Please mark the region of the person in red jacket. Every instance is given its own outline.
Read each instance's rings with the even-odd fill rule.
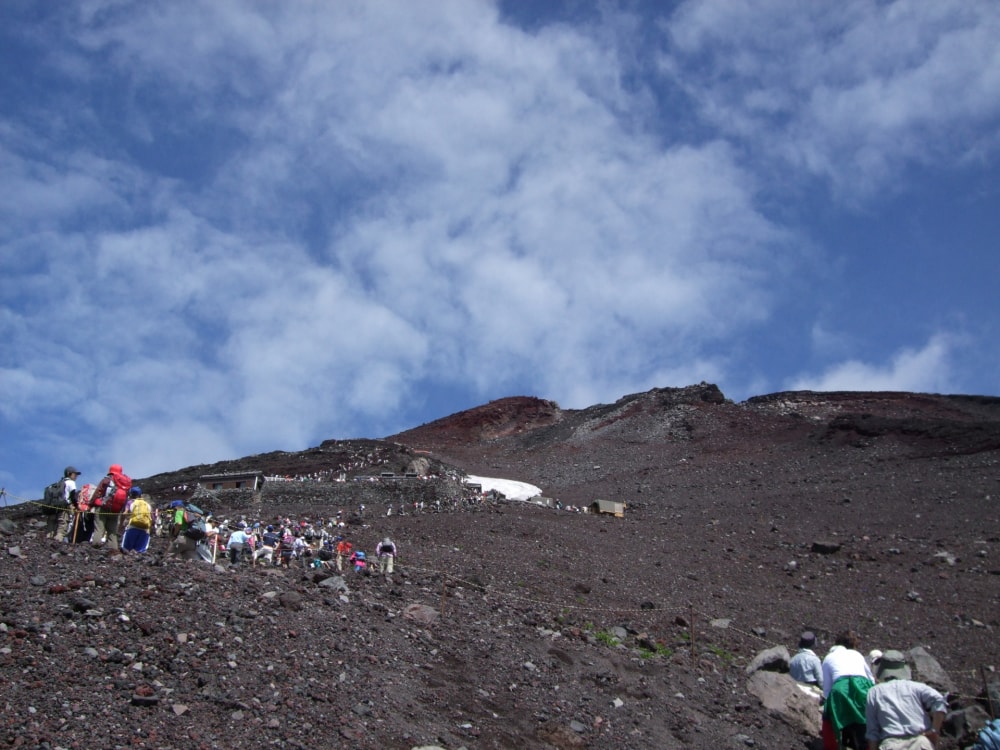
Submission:
[[[96,547],[102,547],[107,541],[109,549],[115,552],[119,552],[119,542],[118,531],[122,509],[115,512],[109,509],[110,500],[116,489],[113,477],[124,475],[122,465],[114,464],[109,467],[108,473],[97,486],[92,495],[92,503],[95,516],[94,530],[91,539],[91,546]]]
[[[351,557],[353,550],[353,546],[351,542],[341,537],[336,546],[336,567],[338,571],[343,571],[343,564],[345,560]]]

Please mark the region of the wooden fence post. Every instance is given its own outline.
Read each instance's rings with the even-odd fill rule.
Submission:
[[[692,662],[694,662],[696,658],[696,648],[695,619],[695,614],[693,604],[689,603],[690,636],[691,646],[691,654]]]

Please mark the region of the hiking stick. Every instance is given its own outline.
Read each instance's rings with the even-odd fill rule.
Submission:
[[[980,666],[980,672],[983,683],[991,718],[997,718],[997,714],[993,702],[986,676],[984,667]]]
[[[71,538],[72,543],[76,542],[80,513],[78,510],[74,510],[74,519]]]

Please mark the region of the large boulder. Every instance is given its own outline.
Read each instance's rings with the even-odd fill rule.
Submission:
[[[990,720],[990,716],[985,709],[977,704],[971,704],[961,709],[949,712],[946,716],[943,727],[944,733],[956,739],[961,747],[966,747],[974,743],[980,731]]]
[[[922,682],[926,683],[942,692],[955,692],[955,685],[953,681],[940,664],[927,650],[919,646],[907,652],[908,661],[913,665],[913,678]]]
[[[753,673],[748,681],[747,690],[758,699],[767,710],[776,714],[790,725],[799,729],[815,737],[819,737],[821,730],[821,711],[819,705],[819,695],[797,682],[788,675],[766,670],[760,670]]]
[[[409,462],[406,468],[406,473],[411,473],[416,474],[419,476],[427,476],[431,470],[431,463],[427,458],[421,457],[416,457]]]
[[[749,675],[761,670],[773,672],[780,672],[787,673],[789,670],[790,655],[788,650],[784,645],[779,645],[765,650],[758,653],[746,668],[746,673]]]

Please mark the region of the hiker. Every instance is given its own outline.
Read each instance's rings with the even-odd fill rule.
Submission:
[[[95,526],[90,545],[97,548],[109,542],[108,549],[115,553],[119,552],[118,526],[131,488],[131,479],[125,474],[120,464],[110,465],[108,473],[97,486],[92,496],[92,503],[95,508]]]
[[[823,730],[826,741],[831,747],[865,749],[865,704],[868,692],[874,683],[874,677],[864,656],[858,650],[860,638],[855,631],[845,631],[839,635],[822,663],[822,679],[824,695]]]
[[[338,571],[343,572],[343,562],[351,557],[353,550],[353,544],[342,536],[337,543],[336,548],[336,567]]]
[[[200,559],[197,547],[199,541],[205,538],[205,528],[204,513],[197,506],[185,504],[180,500],[170,504],[174,509],[174,521],[171,533],[175,538],[167,552],[181,556],[184,559]],[[177,502],[181,502],[180,506],[173,504]]]
[[[280,565],[287,568],[290,564],[294,555],[294,551],[295,537],[289,527],[286,527],[285,532],[282,536],[278,550]]]
[[[816,635],[810,631],[805,631],[800,636],[797,653],[793,656],[789,663],[789,672],[792,678],[801,683],[815,686],[821,690],[823,689],[822,663],[813,650],[816,644]]]
[[[241,561],[244,554],[249,548],[249,538],[245,528],[238,528],[230,534],[227,544],[227,551],[231,565],[236,565]]]
[[[46,536],[62,542],[66,541],[74,530],[79,510],[78,503],[78,492],[76,484],[76,480],[80,473],[74,466],[67,466],[59,483],[58,499],[55,501],[56,509],[49,509],[48,523],[49,531]]]
[[[306,542],[304,537],[298,532],[295,532],[293,544],[292,548],[293,552],[293,558],[304,561],[303,562],[304,567],[307,561],[304,558],[311,556],[311,549]]]
[[[122,535],[121,548],[123,552],[146,553],[150,540],[150,533],[153,525],[152,510],[147,498],[143,496],[141,488],[133,486],[130,491],[131,502],[126,512],[128,522],[125,530]]]
[[[868,691],[866,703],[867,746],[869,750],[933,750],[940,737],[940,731],[945,717],[946,703],[941,693],[924,683],[913,681],[904,654],[896,650],[887,650],[881,657],[877,666],[878,683]]]
[[[376,553],[379,563],[379,568],[380,574],[387,576],[393,574],[394,560],[397,555],[397,550],[396,546],[388,536],[382,540],[377,549]]]
[[[89,543],[94,527],[94,516],[91,505],[91,499],[95,486],[88,483],[78,489],[77,498],[77,510],[69,537],[69,542],[74,544],[79,543]]]
[[[176,499],[170,503],[169,508],[170,516],[169,523],[169,533],[172,538],[176,538],[180,533],[184,525],[184,501],[180,499]]]
[[[360,550],[356,550],[350,556],[349,561],[354,567],[354,571],[357,573],[367,573],[367,564],[366,553]]]
[[[273,525],[268,525],[265,530],[261,538],[261,543],[254,553],[254,564],[259,558],[263,557],[269,565],[274,563],[274,552],[280,541],[280,536],[276,533]]]

